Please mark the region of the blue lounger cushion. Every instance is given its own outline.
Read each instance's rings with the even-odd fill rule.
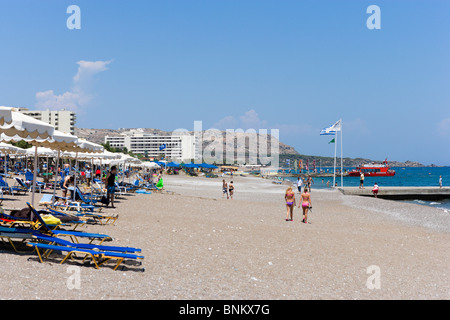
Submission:
[[[128,247],[109,246],[90,244],[72,243],[72,242],[62,239],[54,237],[43,235],[34,235],[39,240],[46,241],[50,243],[53,243],[64,246],[78,248],[82,249],[95,250],[108,251],[128,253],[134,253],[141,252],[141,249]]]
[[[47,250],[51,250],[63,252],[71,252],[73,251],[82,252],[96,256],[99,255],[104,255],[110,257],[120,258],[137,259],[142,259],[145,257],[137,255],[128,253],[113,252],[109,251],[95,250],[84,249],[71,247],[54,245],[42,244],[44,243],[27,242],[28,245],[36,247]]]

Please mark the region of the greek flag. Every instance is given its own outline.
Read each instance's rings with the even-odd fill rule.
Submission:
[[[341,129],[341,120],[339,120],[333,125],[325,128],[321,130],[320,135],[335,135],[337,131],[340,131]]]

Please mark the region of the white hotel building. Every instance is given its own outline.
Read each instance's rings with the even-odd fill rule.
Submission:
[[[61,110],[30,110],[26,108],[17,108],[18,111],[24,114],[32,117],[38,120],[48,123],[53,126],[59,131],[67,133],[74,134],[76,118],[76,114],[73,112],[65,109]]]
[[[193,135],[177,133],[164,136],[144,133],[139,131],[131,131],[115,136],[105,136],[105,143],[109,143],[110,147],[121,148],[126,148],[136,154],[145,154],[147,151],[148,157],[160,158],[161,157],[167,158],[172,161],[189,162],[196,157],[196,147],[195,138]],[[165,144],[166,148],[160,151],[160,147]]]

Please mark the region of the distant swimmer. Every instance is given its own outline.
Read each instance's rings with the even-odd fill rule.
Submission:
[[[287,210],[286,217],[286,221],[293,221],[293,211],[295,204],[295,194],[292,189],[292,187],[288,187],[285,193],[286,208]]]
[[[301,200],[298,207],[300,208],[301,205],[303,212],[303,218],[302,222],[307,223],[307,216],[309,208],[312,206],[311,197],[310,193],[308,193],[308,189],[306,186],[304,189],[304,193],[301,194]]]

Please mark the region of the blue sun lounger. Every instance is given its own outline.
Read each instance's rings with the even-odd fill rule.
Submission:
[[[34,234],[32,237],[40,241],[45,241],[51,244],[76,248],[82,249],[107,251],[127,253],[137,253],[141,252],[141,249],[129,247],[113,246],[109,246],[93,244],[73,243],[69,241],[59,238],[44,235],[40,234]]]
[[[72,200],[73,198],[73,192],[75,192],[75,201],[81,201],[82,204],[89,205],[93,205],[97,203],[98,201],[94,199],[93,198],[91,195],[84,195],[78,187],[74,188],[76,189],[68,189],[71,191],[72,195]]]
[[[86,238],[90,239],[90,244],[95,240],[99,240],[101,244],[104,241],[111,241],[112,237],[108,235],[92,233],[87,233],[79,231],[71,231],[59,229],[60,230],[52,230],[44,221],[39,213],[31,204],[27,202],[28,207],[29,206],[33,213],[37,218],[45,232],[51,235],[58,236],[67,236],[76,242],[78,242],[78,238]]]
[[[94,264],[97,269],[103,264],[109,260],[114,259],[118,261],[114,269],[115,271],[119,266],[125,259],[140,260],[145,257],[139,255],[119,252],[108,251],[79,248],[68,246],[52,245],[35,242],[27,242],[27,245],[35,248],[41,262],[43,262],[43,259],[39,249],[45,250],[44,257],[49,255],[52,251],[67,252],[67,255],[63,259],[60,264],[62,264],[69,258],[74,254],[78,253],[86,256],[83,261],[89,256],[91,257]]]
[[[19,243],[24,244],[26,240],[27,241],[31,240],[32,238],[32,234],[27,231],[28,232],[23,232],[19,231],[15,228],[3,227],[0,226],[0,240],[5,244],[10,244],[14,251],[15,251],[19,253],[22,251],[19,251],[17,247],[17,243],[15,244],[13,243],[19,241]]]

